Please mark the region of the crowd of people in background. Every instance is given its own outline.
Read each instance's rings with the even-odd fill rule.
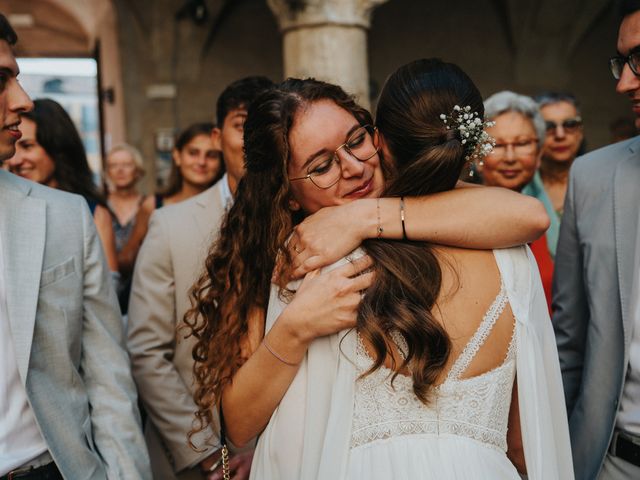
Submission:
[[[624,1],[616,55],[609,60],[617,91],[632,99],[634,124],[618,119],[610,124],[614,144],[588,153],[580,103],[571,93],[502,91],[483,96],[461,67],[438,59],[415,60],[395,70],[382,89],[374,117],[339,86],[314,79],[289,79],[277,84],[262,76],[245,77],[225,86],[215,105],[214,121],[195,123],[176,134],[166,186],[153,193],[140,188],[147,163],[137,148],[124,142],[109,149],[105,159],[104,189],[96,184],[78,131],[64,108],[52,99],[29,99],[17,81],[18,70],[13,51],[18,36],[0,14],[0,159],[4,162],[0,175],[0,364],[6,373],[0,392],[0,480],[16,478],[290,479],[467,478],[616,480],[640,478],[640,143],[640,1]]]

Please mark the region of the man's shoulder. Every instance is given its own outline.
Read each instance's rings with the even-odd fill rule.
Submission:
[[[591,177],[595,176],[602,177],[602,176],[609,177],[613,175],[616,166],[621,162],[633,155],[640,156],[640,136],[606,146],[588,153],[576,159],[572,167],[573,174],[575,175]]]
[[[82,207],[82,196],[48,187],[22,178],[5,171],[0,170],[0,181],[2,185],[0,188],[6,188],[33,198],[44,200],[47,204],[47,211],[50,212],[59,210],[64,211],[71,209],[77,210]]]
[[[178,203],[167,205],[155,211],[153,215],[157,221],[170,224],[181,223],[190,216],[204,209],[221,208],[221,199],[220,186],[218,182],[207,190],[193,197]]]

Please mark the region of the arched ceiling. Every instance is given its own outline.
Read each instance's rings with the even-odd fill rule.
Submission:
[[[85,56],[92,55],[100,24],[105,15],[112,7],[111,0],[30,0],[26,2],[22,0],[0,0],[0,12],[7,16],[12,22],[20,40],[17,46],[17,55],[28,56]],[[13,18],[22,21],[12,21]]]

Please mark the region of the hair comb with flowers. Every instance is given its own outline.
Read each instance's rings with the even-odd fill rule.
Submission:
[[[491,152],[495,144],[495,140],[490,135],[486,133],[485,128],[495,125],[495,122],[487,121],[483,122],[475,111],[472,111],[470,106],[461,107],[455,104],[451,115],[441,114],[440,117],[446,125],[447,130],[456,129],[460,138],[461,144],[464,145],[467,152],[465,159],[468,161],[482,158]]]

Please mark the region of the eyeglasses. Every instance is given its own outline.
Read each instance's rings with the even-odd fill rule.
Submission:
[[[538,140],[534,138],[535,139],[525,139],[512,142],[498,142],[494,145],[492,151],[487,155],[494,158],[503,158],[507,153],[510,146],[513,150],[514,154],[518,156],[530,155],[536,152]]]
[[[379,149],[374,139],[377,128],[370,125],[366,125],[357,129],[348,137],[347,141],[338,147],[335,151],[326,153],[316,157],[307,169],[307,175],[294,178],[289,178],[289,181],[293,181],[309,179],[317,187],[323,189],[329,188],[336,184],[342,175],[342,171],[340,167],[340,160],[338,156],[338,151],[343,149],[358,161],[363,162],[368,160],[378,153]]]
[[[545,121],[547,135],[553,135],[557,131],[558,127],[562,126],[563,130],[568,133],[573,133],[577,131],[582,125],[582,121],[581,117],[577,116],[577,117],[566,119],[559,123],[552,121]]]
[[[636,76],[640,76],[640,51],[633,51],[627,56],[622,56],[620,55],[609,58],[609,62],[610,68],[614,78],[619,81],[625,64],[628,64],[631,70]]]

